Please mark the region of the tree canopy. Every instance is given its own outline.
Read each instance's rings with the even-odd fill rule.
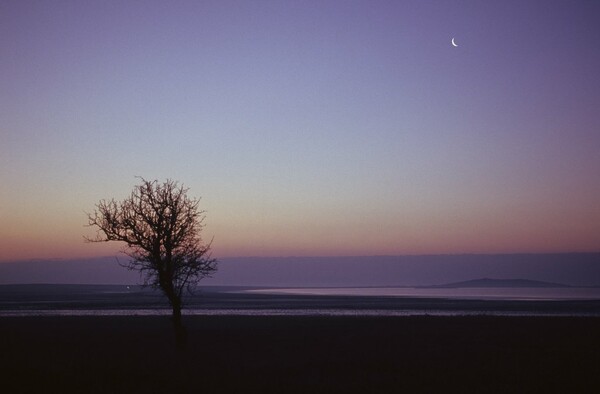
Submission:
[[[157,180],[149,181],[141,178],[141,184],[135,186],[129,197],[121,201],[113,199],[100,201],[92,214],[88,214],[89,225],[97,228],[96,238],[86,238],[91,242],[121,241],[126,244],[122,252],[132,259],[125,265],[130,269],[140,271],[143,275],[145,284],[162,290],[172,306],[174,321],[181,323],[182,296],[185,289],[192,290],[199,281],[215,272],[217,261],[211,257],[210,251],[212,242],[205,244],[201,237],[205,211],[199,209],[199,199],[189,197],[187,188],[170,179],[160,184]]]

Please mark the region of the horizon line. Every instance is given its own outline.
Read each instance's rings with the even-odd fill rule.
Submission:
[[[372,254],[350,255],[277,255],[271,256],[249,255],[235,255],[231,256],[217,257],[217,260],[238,259],[287,259],[310,258],[382,258],[405,257],[418,257],[447,256],[493,256],[540,255],[564,255],[587,254],[600,254],[600,250],[596,251],[576,251],[554,252],[475,252],[453,253],[417,253],[395,254]],[[27,262],[61,261],[62,262],[68,261],[89,260],[104,259],[113,258],[118,260],[119,255],[106,255],[102,256],[74,257],[25,258],[0,260],[0,264]]]

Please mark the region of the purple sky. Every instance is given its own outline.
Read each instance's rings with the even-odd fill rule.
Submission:
[[[2,1],[0,13],[0,261],[34,258],[66,258],[112,254],[119,245],[84,244],[86,214],[100,198],[124,198],[136,183],[136,174],[151,179],[173,178],[189,186],[191,195],[200,196],[207,213],[206,238],[213,237],[216,256],[351,255],[600,251],[600,2],[591,1],[234,1]]]

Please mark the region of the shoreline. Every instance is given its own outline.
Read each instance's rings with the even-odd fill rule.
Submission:
[[[444,297],[360,295],[356,294],[265,294],[261,292],[228,291],[220,287],[212,291],[200,291],[184,299],[184,315],[220,315],[224,314],[243,315],[372,315],[376,314],[389,316],[448,315],[487,315],[510,316],[522,315],[543,316],[600,316],[600,299],[564,299],[560,300],[534,299],[491,299]],[[91,289],[74,285],[65,287],[59,286],[0,288],[0,318],[15,315],[156,315],[169,314],[168,301],[158,292],[138,289],[125,292],[104,291],[102,287]]]
[[[183,310],[181,315],[191,317],[231,316],[236,317],[275,317],[279,316],[298,317],[425,317],[429,316],[434,317],[516,317],[599,318],[600,314],[596,311],[590,312],[557,311],[499,310],[482,311],[478,310],[446,309],[425,309],[421,310],[415,309],[404,310],[386,309],[318,309],[314,308],[306,309],[278,309],[264,308],[260,309],[245,308],[241,309],[203,309]],[[0,310],[0,318],[39,317],[162,317],[171,315],[171,311],[168,307],[160,309],[83,309],[67,310],[51,309],[11,310]]]

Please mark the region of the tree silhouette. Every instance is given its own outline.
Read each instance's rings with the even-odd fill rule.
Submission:
[[[129,197],[121,201],[109,200],[101,200],[92,214],[88,214],[88,225],[97,227],[96,238],[85,238],[90,242],[122,241],[126,244],[122,252],[132,259],[125,265],[128,269],[141,271],[145,284],[161,290],[168,300],[172,308],[172,317],[178,345],[183,346],[187,337],[182,321],[182,297],[185,290],[191,291],[202,278],[209,276],[216,270],[216,259],[212,258],[210,253],[211,243],[204,244],[200,234],[203,227],[204,211],[199,210],[199,199],[187,197],[188,189],[174,181],[168,179],[162,184],[156,180],[150,181],[140,178],[142,182],[134,188]]]

